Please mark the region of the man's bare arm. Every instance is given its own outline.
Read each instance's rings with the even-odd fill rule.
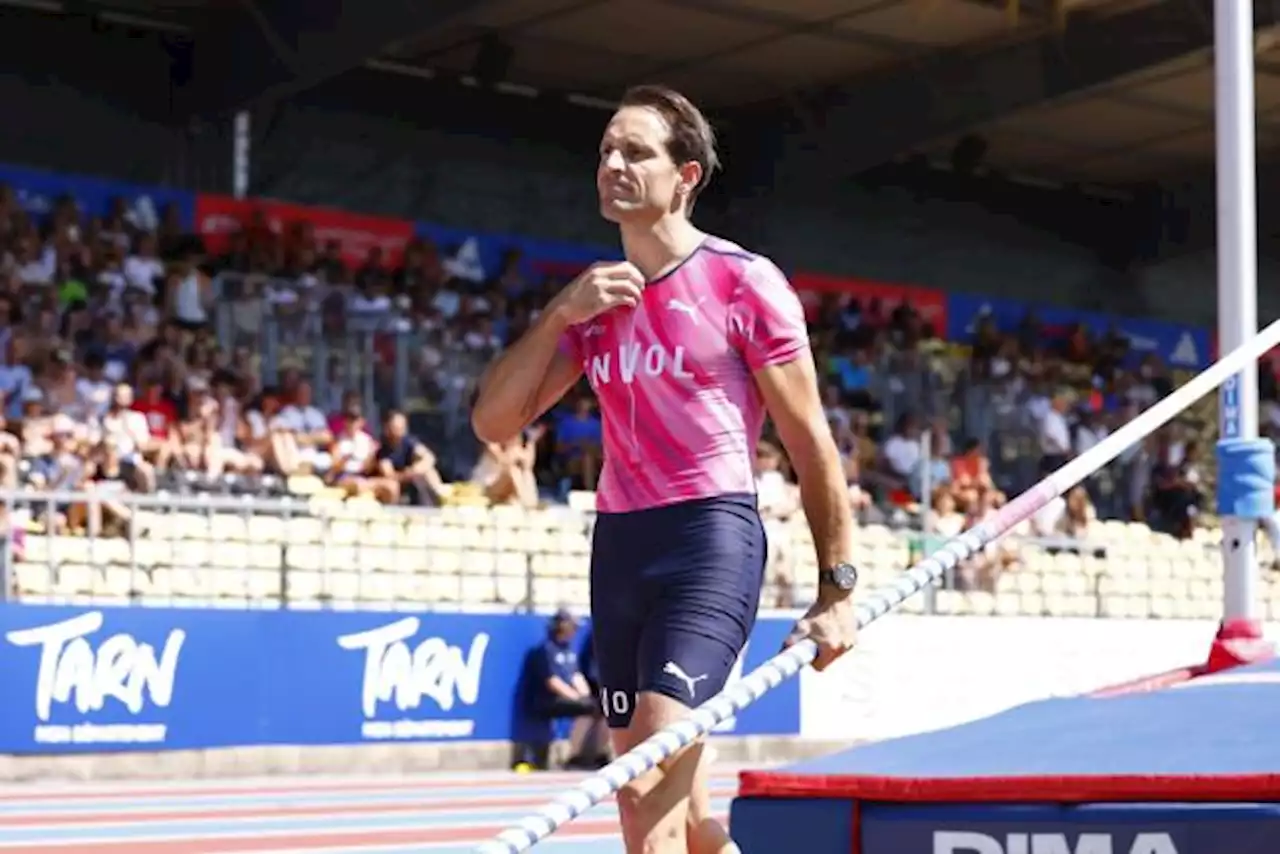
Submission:
[[[482,442],[502,443],[516,436],[553,405],[578,381],[582,368],[559,350],[560,340],[568,326],[550,306],[522,338],[500,355],[486,370],[479,383],[479,393],[472,414],[472,427]]]
[[[797,476],[802,504],[812,532],[820,569],[827,569],[843,562],[852,562],[853,524],[842,461],[822,407],[812,356],[807,353],[792,361],[759,369],[755,375],[757,384]]]

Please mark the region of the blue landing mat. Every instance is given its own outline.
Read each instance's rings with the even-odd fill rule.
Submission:
[[[877,743],[768,772],[745,772],[731,815],[733,833],[746,854],[794,850],[802,837],[807,851],[864,854],[1223,854],[1280,854],[1280,660],[1231,670],[1151,693],[1049,700],[1028,704],[980,721],[945,730]]]

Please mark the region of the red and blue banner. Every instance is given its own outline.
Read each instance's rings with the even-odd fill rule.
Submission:
[[[911,305],[921,316],[925,323],[931,325],[937,335],[942,336],[948,330],[949,312],[948,300],[945,292],[919,286],[887,283],[852,277],[842,277],[799,272],[794,272],[790,278],[812,316],[823,298],[834,295],[842,300],[857,299],[865,310],[872,302],[878,302],[886,315],[902,304]]]
[[[196,232],[203,238],[207,251],[215,255],[227,250],[230,234],[252,227],[259,218],[273,233],[285,235],[290,228],[304,224],[311,225],[318,247],[336,240],[341,247],[343,260],[350,266],[357,267],[365,263],[372,247],[382,248],[384,265],[399,264],[405,247],[414,238],[414,226],[410,221],[354,213],[332,208],[309,206],[267,199],[237,199],[231,196],[204,194],[196,198],[195,209]]]

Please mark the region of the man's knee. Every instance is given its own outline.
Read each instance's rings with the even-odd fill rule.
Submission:
[[[642,691],[637,695],[630,723],[617,745],[620,754],[638,745],[668,726],[683,719],[691,710],[681,702],[664,693],[656,691]],[[640,779],[649,781],[648,785],[641,788],[645,791],[651,790],[665,777],[670,774],[677,764],[693,749],[701,749],[701,740],[687,745],[660,762]]]

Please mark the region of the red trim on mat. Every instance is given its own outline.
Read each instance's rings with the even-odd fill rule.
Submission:
[[[1154,691],[1175,686],[1199,677],[1207,672],[1203,665],[1182,668],[1133,680],[1128,682],[1099,689],[1086,696],[1101,698]]]
[[[854,775],[810,775],[746,771],[740,774],[739,797],[794,798],[848,798],[887,802],[944,802],[959,803],[1048,801],[1061,803],[1145,801],[1152,802],[1198,801],[1215,802],[1280,800],[1280,774],[1201,776],[1080,776],[994,777],[923,779]]]

